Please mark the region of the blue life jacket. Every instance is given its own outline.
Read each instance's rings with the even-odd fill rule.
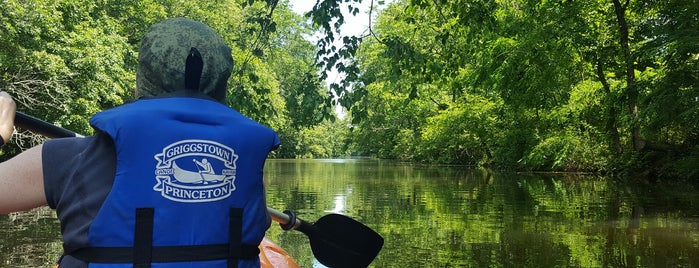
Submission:
[[[87,247],[66,254],[90,263],[90,267],[187,267],[259,267],[258,246],[269,226],[266,208],[263,180],[263,167],[268,153],[279,145],[279,139],[274,131],[213,100],[184,97],[172,97],[140,100],[98,113],[90,121],[96,130],[108,133],[115,143],[117,164],[114,185],[90,227]]]

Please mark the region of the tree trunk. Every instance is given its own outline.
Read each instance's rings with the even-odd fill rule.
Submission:
[[[645,142],[641,139],[638,118],[638,108],[637,104],[638,98],[638,91],[636,87],[634,62],[630,50],[630,45],[628,24],[626,20],[626,10],[630,0],[626,0],[624,4],[620,3],[620,0],[612,0],[619,28],[620,38],[620,44],[625,65],[626,81],[626,89],[627,105],[632,119],[631,123],[633,144],[636,151],[643,149]]]
[[[607,116],[606,121],[605,130],[609,135],[611,146],[618,157],[623,153],[623,148],[621,144],[619,131],[618,130],[617,122],[619,114],[615,105],[610,102],[606,102],[605,106],[606,108],[606,114]],[[604,67],[602,62],[598,57],[596,65],[596,74],[603,87],[605,93],[608,98],[611,97],[611,91],[610,86],[604,74]]]

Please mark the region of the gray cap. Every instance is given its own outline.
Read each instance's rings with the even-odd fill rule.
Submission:
[[[138,66],[136,80],[138,97],[147,96],[154,96],[164,93],[185,90],[185,71],[190,54],[194,51],[199,59],[201,71],[199,79],[199,87],[194,89],[206,94],[219,101],[223,101],[226,91],[227,81],[232,72],[233,64],[231,50],[220,36],[216,34],[214,30],[202,23],[184,18],[174,18],[152,25],[141,41],[138,59]]]

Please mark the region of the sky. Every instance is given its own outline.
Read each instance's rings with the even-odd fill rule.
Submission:
[[[347,3],[343,3],[342,11],[344,16],[345,22],[340,29],[340,36],[360,36],[368,33],[369,17],[370,4],[372,3],[372,0],[362,0],[362,3],[358,6],[359,12],[354,16],[347,12]],[[292,10],[298,14],[304,15],[303,14],[311,10],[316,2],[316,0],[289,0]],[[326,86],[334,82],[339,82],[342,77],[334,70],[329,72],[326,81]],[[379,9],[393,1],[381,1],[387,3],[379,7],[376,3],[380,1],[374,1],[375,7],[372,13],[374,17],[377,13],[377,5]],[[340,118],[344,118],[345,114],[344,110],[340,107],[336,107],[336,113]],[[336,41],[337,45],[341,45],[338,41],[342,39],[336,37]],[[310,41],[315,43],[315,39]]]
[[[347,12],[347,4],[343,1],[341,10],[342,10],[344,16],[345,22],[340,29],[340,37],[345,36],[360,36],[368,34],[368,26],[370,22],[369,17],[370,6],[372,2],[372,0],[362,0],[362,3],[355,7],[359,7],[359,11],[356,15],[352,15]],[[303,14],[311,10],[316,2],[316,0],[289,0],[292,10],[298,14],[304,15]],[[391,0],[379,1],[385,4],[381,5],[378,5],[379,0],[373,0],[375,7],[372,13],[375,17],[379,9],[383,8],[393,1]],[[341,77],[339,77],[335,71],[329,73],[326,83],[330,83],[339,81]],[[340,38],[335,37],[337,45],[341,45]],[[309,39],[316,38],[318,37],[309,37]],[[315,43],[315,40],[309,40],[314,43]]]
[[[371,0],[363,0],[361,4],[358,7],[360,11],[355,17],[347,13],[346,3],[343,3],[342,9],[345,20],[345,24],[341,28],[341,33],[343,36],[354,35],[360,35],[367,30],[369,22],[369,18],[368,14]],[[293,11],[301,15],[311,10],[316,1],[317,0],[288,0],[291,6]]]

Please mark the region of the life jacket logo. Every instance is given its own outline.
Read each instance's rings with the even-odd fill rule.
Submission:
[[[222,144],[206,140],[183,140],[164,147],[162,151],[154,156],[158,162],[155,171],[157,184],[152,189],[159,192],[164,198],[179,202],[209,202],[228,198],[235,189],[236,161],[238,157],[232,149]]]

